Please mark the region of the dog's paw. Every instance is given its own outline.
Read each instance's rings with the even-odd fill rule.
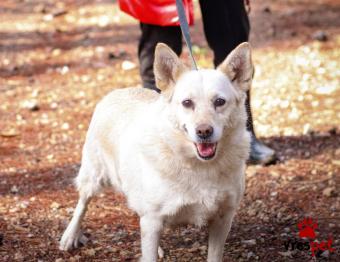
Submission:
[[[60,241],[59,248],[60,250],[65,251],[69,251],[75,248],[77,248],[81,246],[81,245],[85,245],[88,241],[87,237],[84,236],[80,231],[76,233],[69,232],[65,231]]]
[[[164,257],[164,251],[159,245],[158,250],[158,257],[161,259],[165,258]]]

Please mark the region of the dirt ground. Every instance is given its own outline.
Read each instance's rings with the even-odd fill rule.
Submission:
[[[91,241],[85,246],[69,253],[58,251],[58,241],[75,206],[77,198],[72,182],[79,168],[82,146],[93,109],[97,101],[111,89],[140,85],[136,52],[139,30],[137,22],[122,14],[112,0],[1,0],[0,5],[0,261],[136,261],[141,252],[138,217],[126,207],[123,197],[107,191],[97,197],[90,205],[84,224],[84,231]],[[339,192],[340,172],[340,3],[335,0],[264,0],[251,2],[252,43],[256,73],[252,91],[252,101],[257,135],[277,151],[280,160],[273,166],[248,166],[247,171],[247,187],[245,196],[225,245],[225,261],[340,261],[340,196]],[[166,230],[162,237],[161,244],[165,252],[164,261],[204,261],[207,253],[207,230],[187,226],[174,231]],[[317,221],[316,238],[319,243],[331,239],[333,251],[319,251],[313,259],[310,251],[297,249],[297,242],[308,242],[299,237],[298,222],[307,217]],[[201,67],[211,66],[212,55],[205,42],[198,13],[196,26],[192,29],[195,55]],[[188,59],[185,51],[182,59]]]

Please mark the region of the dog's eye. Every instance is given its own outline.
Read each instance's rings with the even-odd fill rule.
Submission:
[[[217,98],[214,102],[214,107],[216,107],[214,108],[219,107],[224,105],[226,101],[225,100],[221,98]]]
[[[182,105],[186,108],[193,108],[194,106],[194,104],[192,100],[191,99],[187,99],[183,101],[182,100]]]

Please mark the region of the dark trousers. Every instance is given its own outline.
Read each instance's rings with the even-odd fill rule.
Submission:
[[[248,40],[250,28],[248,17],[245,9],[243,0],[200,0],[200,4],[202,15],[204,31],[207,41],[214,54],[214,63],[215,67],[219,65],[234,48],[239,44]],[[162,42],[170,46],[179,56],[182,51],[182,36],[180,26],[160,26],[140,23],[142,33],[138,48],[138,53],[140,65],[140,72],[144,88],[149,88],[160,91],[156,88],[153,71],[154,51],[157,43]],[[248,91],[246,105],[248,116],[248,122],[247,127],[253,133],[252,117],[250,107],[250,94]]]

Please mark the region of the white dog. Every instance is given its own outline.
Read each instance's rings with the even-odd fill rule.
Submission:
[[[160,234],[165,224],[173,225],[187,223],[198,225],[209,224],[209,236],[208,261],[222,261],[224,245],[236,211],[244,191],[245,165],[249,153],[250,137],[246,130],[245,93],[249,88],[253,72],[250,47],[248,43],[243,43],[236,48],[216,70],[209,69],[189,71],[172,50],[164,44],[158,44],[155,53],[154,72],[158,88],[162,90],[161,94],[143,88],[131,88],[116,90],[107,95],[96,107],[85,142],[81,166],[76,182],[79,193],[79,200],[72,219],[61,239],[60,249],[67,250],[77,247],[82,238],[80,225],[90,199],[105,186],[111,186],[125,195],[130,208],[137,212],[140,217],[142,256],[141,261],[157,261]]]

